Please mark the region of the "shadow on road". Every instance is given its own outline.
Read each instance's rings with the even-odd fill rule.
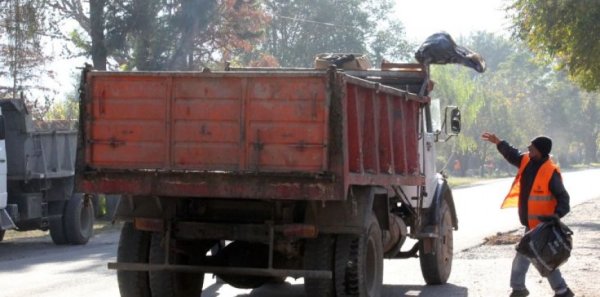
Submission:
[[[468,297],[468,289],[464,287],[457,286],[452,284],[446,284],[444,285],[433,286],[415,285],[384,285],[382,296],[383,297],[415,296],[426,297]]]
[[[230,286],[219,284],[214,284],[204,289],[202,297],[223,297],[227,296],[244,297],[277,297],[281,296],[294,297],[305,297],[304,284],[295,284],[285,283],[283,284],[269,284],[253,290],[248,293],[243,293],[235,295],[231,295]],[[384,284],[381,297],[397,297],[408,296],[431,297],[468,297],[468,288],[457,286],[452,284],[448,284],[436,286],[414,285],[386,285]]]
[[[85,245],[55,245],[49,237],[44,237],[10,240],[0,242],[0,272],[15,272],[27,269],[34,265],[57,263],[77,262],[83,260],[104,265],[116,256],[116,239],[119,233],[106,233],[96,235]]]

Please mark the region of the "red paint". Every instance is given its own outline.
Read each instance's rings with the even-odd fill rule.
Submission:
[[[83,182],[79,186],[84,192],[120,193],[143,195],[271,199],[304,199],[335,200],[344,199],[348,185],[423,184],[419,170],[418,141],[418,109],[428,98],[417,99],[412,95],[409,101],[403,94],[380,91],[376,85],[350,82],[340,72],[330,81],[328,73],[308,71],[293,73],[261,72],[187,73],[126,73],[92,72],[88,74],[85,107],[82,117],[85,149]],[[332,104],[338,97],[341,101],[336,112],[332,112]]]

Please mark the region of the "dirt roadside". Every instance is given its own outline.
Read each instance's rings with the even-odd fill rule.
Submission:
[[[468,288],[468,297],[477,296],[495,297],[500,296],[508,296],[510,292],[509,281],[511,264],[514,256],[514,237],[519,237],[523,232],[522,228],[499,237],[507,244],[483,245],[455,253],[452,275],[448,283],[461,287]],[[560,269],[567,283],[578,297],[600,297],[600,197],[575,206],[563,220],[574,232],[573,241],[574,248],[570,259]],[[532,265],[527,275],[526,285],[531,293],[529,297],[553,296],[554,294],[545,278],[541,277]]]

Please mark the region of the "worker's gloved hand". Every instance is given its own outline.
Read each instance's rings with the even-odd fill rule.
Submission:
[[[552,214],[554,215],[546,216],[539,216],[539,218],[538,219],[542,222],[558,222],[560,219],[558,215],[556,214]]]

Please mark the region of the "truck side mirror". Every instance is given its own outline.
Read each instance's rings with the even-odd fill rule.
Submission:
[[[445,134],[455,136],[459,134],[461,130],[461,114],[459,109],[455,106],[447,106],[445,112]],[[450,131],[448,131],[448,127],[450,127]]]

